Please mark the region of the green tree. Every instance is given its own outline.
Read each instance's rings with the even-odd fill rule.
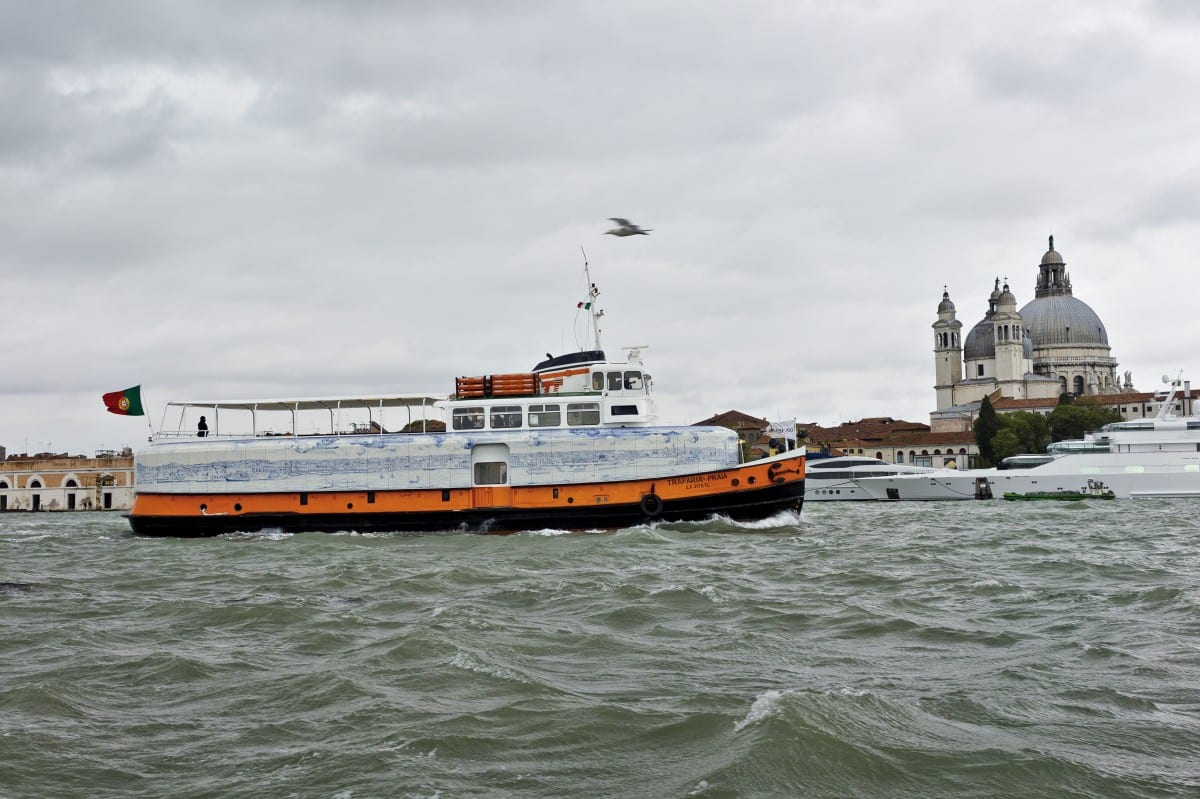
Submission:
[[[992,437],[992,450],[997,463],[1006,458],[1024,452],[1021,442],[1015,432],[1010,427],[1004,426]]]
[[[981,402],[979,413],[973,424],[976,442],[980,454],[980,458],[984,466],[990,466],[996,463],[995,453],[992,447],[992,440],[1001,427],[994,409],[986,395]]]
[[[1122,420],[1119,413],[1106,407],[1090,404],[1059,405],[1048,417],[1049,426],[1053,442],[1057,441],[1080,438],[1087,432],[1098,429],[1106,424]]]
[[[1030,453],[1043,453],[1051,442],[1050,426],[1046,416],[1038,413],[1023,411],[1015,412],[1001,415],[999,419],[1002,430],[1010,430],[1015,436],[1019,443],[1019,452],[1013,454]]]

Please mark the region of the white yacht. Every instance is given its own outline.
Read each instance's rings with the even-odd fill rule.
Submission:
[[[805,496],[806,501],[835,501],[870,500],[874,498],[862,490],[855,481],[860,478],[932,473],[939,470],[932,467],[922,467],[905,464],[893,464],[880,459],[858,456],[840,456],[808,460]]]
[[[958,471],[944,469],[921,475],[899,475],[855,479],[858,488],[875,500],[961,500],[1002,498],[1006,493],[1020,495],[1078,491],[1099,485],[1119,498],[1200,497],[1200,416],[1178,416],[1172,410],[1184,383],[1164,377],[1170,388],[1161,397],[1161,407],[1156,417],[1112,423],[1078,440],[1052,443],[1045,456],[1017,456],[997,468]]]

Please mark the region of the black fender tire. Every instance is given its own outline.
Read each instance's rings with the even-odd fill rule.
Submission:
[[[664,506],[663,500],[656,494],[650,493],[643,496],[640,502],[640,509],[645,516],[653,518],[660,516]]]

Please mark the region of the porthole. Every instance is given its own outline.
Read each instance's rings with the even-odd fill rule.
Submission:
[[[239,503],[235,503],[234,508],[235,511],[241,511],[243,506]]]
[[[348,510],[353,509],[353,503],[347,503],[347,508]]]
[[[568,504],[570,504],[574,502],[574,501],[573,497],[568,497],[567,500]]]
[[[756,483],[756,478],[755,476],[751,476],[747,479],[748,484],[752,485]]]
[[[739,479],[734,477],[731,481],[731,485],[735,487],[737,487],[740,483]]]
[[[205,513],[207,510],[207,506],[205,503],[201,503],[199,507],[199,509],[201,513]]]

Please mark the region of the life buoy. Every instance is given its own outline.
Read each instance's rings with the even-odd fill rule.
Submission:
[[[640,504],[640,508],[644,515],[651,517],[656,517],[660,515],[663,509],[664,504],[661,498],[657,495],[653,493],[648,493],[642,497]]]

